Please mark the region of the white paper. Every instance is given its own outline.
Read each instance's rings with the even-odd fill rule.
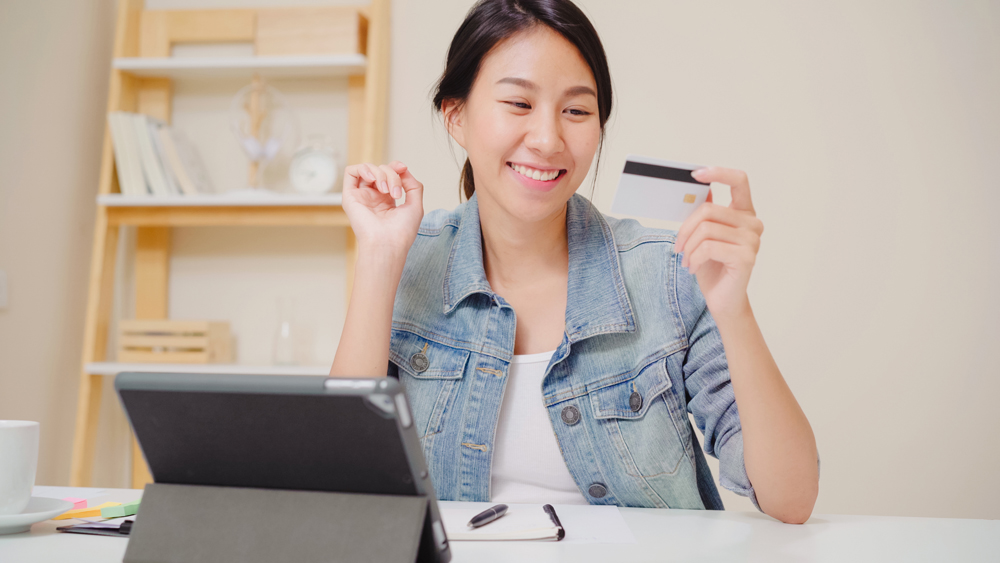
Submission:
[[[467,534],[484,534],[505,533],[549,527],[553,525],[548,515],[542,508],[543,504],[508,504],[508,511],[504,516],[487,525],[471,530],[466,526],[472,517],[495,504],[484,502],[480,503],[439,501],[443,523],[450,540],[459,541]],[[618,506],[576,505],[552,504],[566,534],[561,543],[636,543],[635,538],[622,517]],[[453,537],[457,533],[462,536]]]
[[[32,492],[32,496],[47,498],[62,499],[70,497],[88,500],[94,498],[108,494],[105,489],[67,487],[43,486],[35,486]]]

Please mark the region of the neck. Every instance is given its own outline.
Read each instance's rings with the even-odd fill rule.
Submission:
[[[527,221],[508,213],[487,197],[477,194],[483,245],[483,258],[486,277],[496,292],[501,287],[518,286],[550,273],[565,276],[568,270],[568,248],[566,226],[566,204],[554,214],[537,221]]]

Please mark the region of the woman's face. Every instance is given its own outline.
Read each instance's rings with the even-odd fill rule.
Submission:
[[[467,152],[473,168],[478,199],[491,199],[510,215],[529,221],[543,219],[559,212],[587,175],[599,142],[600,128],[595,81],[589,67],[578,51],[570,42],[547,26],[538,25],[501,42],[485,57],[466,103],[456,111],[446,111],[445,118],[455,139]]]

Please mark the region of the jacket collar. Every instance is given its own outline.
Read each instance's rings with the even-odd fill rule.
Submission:
[[[632,332],[636,330],[632,309],[624,284],[612,231],[600,212],[584,197],[574,194],[567,203],[567,230],[569,259],[566,334],[571,343],[599,334],[615,332]],[[478,293],[494,296],[485,275],[481,231],[477,197],[475,193],[465,205],[459,227],[452,245],[444,280],[444,313],[449,315],[466,297]]]

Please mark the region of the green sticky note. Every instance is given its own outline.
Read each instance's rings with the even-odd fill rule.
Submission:
[[[120,505],[118,506],[114,506],[106,507],[101,509],[101,518],[112,518],[123,517],[127,515],[125,512],[125,505]]]
[[[138,500],[125,504],[121,507],[124,512],[123,516],[132,516],[136,514],[139,508],[140,500]]]

